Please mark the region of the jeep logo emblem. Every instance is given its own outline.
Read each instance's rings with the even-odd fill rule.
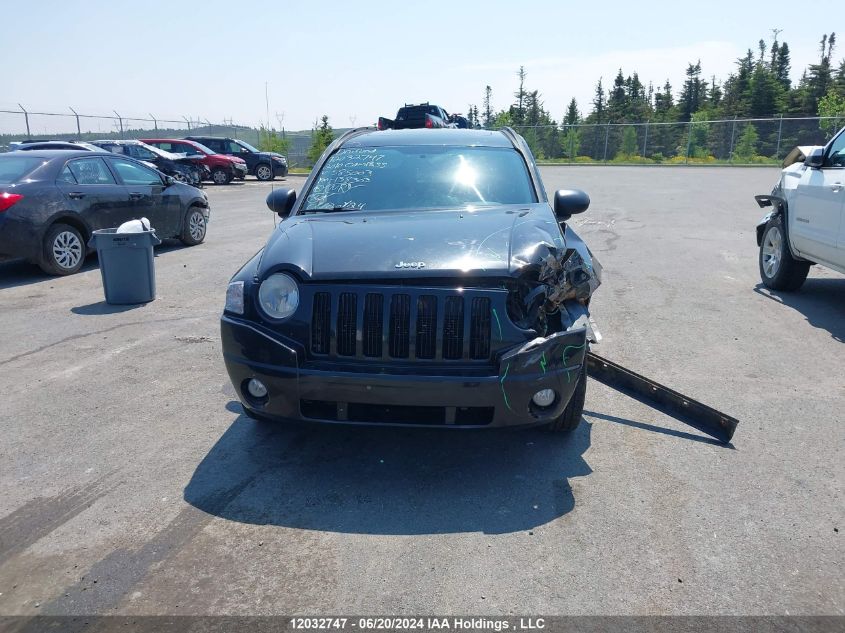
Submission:
[[[420,269],[425,267],[425,262],[410,262],[400,261],[399,263],[395,264],[395,268],[400,269]]]

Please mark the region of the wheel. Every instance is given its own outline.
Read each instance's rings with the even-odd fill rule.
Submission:
[[[193,205],[189,209],[186,215],[184,224],[180,239],[185,245],[192,246],[199,244],[204,241],[206,235],[207,225],[202,209]]]
[[[263,181],[268,181],[273,180],[275,176],[271,165],[262,163],[257,166],[255,171],[255,175],[258,180]]]
[[[84,240],[80,232],[74,227],[64,224],[55,224],[46,233],[43,243],[43,253],[39,265],[44,272],[54,275],[68,275],[78,272],[83,264],[86,252]]]
[[[215,184],[220,185],[228,184],[232,180],[232,176],[228,172],[222,168],[219,167],[212,170],[211,177],[212,180]]]
[[[799,289],[804,282],[809,272],[810,263],[794,259],[789,250],[786,234],[784,229],[782,215],[778,215],[770,220],[765,227],[759,251],[759,268],[762,281],[764,285],[774,290],[793,291]]]
[[[585,356],[575,390],[562,414],[548,425],[548,430],[559,433],[570,433],[576,429],[580,423],[585,402],[587,377],[586,368],[586,356]]]

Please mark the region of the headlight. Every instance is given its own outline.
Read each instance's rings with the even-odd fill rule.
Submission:
[[[273,160],[280,163],[286,163],[286,159],[282,157],[273,157]]]
[[[262,309],[269,317],[276,319],[283,319],[293,315],[299,303],[299,294],[297,284],[290,276],[281,273],[272,275],[263,281],[259,289],[259,302]]]
[[[225,310],[231,312],[239,314],[244,314],[244,281],[236,281],[234,282],[230,282],[227,289],[226,297]]]

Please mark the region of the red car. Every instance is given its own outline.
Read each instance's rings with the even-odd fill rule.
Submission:
[[[181,139],[143,139],[143,142],[175,154],[185,154],[189,156],[201,156],[202,158],[199,162],[208,167],[211,173],[211,179],[216,184],[227,184],[235,178],[243,180],[247,173],[248,169],[246,162],[240,158],[217,153],[200,143],[194,141]]]

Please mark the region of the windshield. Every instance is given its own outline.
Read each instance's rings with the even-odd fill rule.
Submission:
[[[394,210],[530,204],[537,201],[524,160],[516,150],[509,148],[429,146],[342,148],[330,157],[320,172],[303,205],[303,211],[336,210]]]
[[[200,143],[193,141],[193,146],[208,155],[216,155],[216,152],[204,145]],[[181,149],[183,148],[178,148],[174,145],[174,149]],[[187,148],[185,151],[188,152]]]
[[[244,141],[237,139],[235,140],[238,144],[252,152],[258,153],[261,151],[256,148],[252,146]]]
[[[6,185],[16,183],[46,161],[43,157],[23,156],[7,156],[0,157],[0,185]]]

